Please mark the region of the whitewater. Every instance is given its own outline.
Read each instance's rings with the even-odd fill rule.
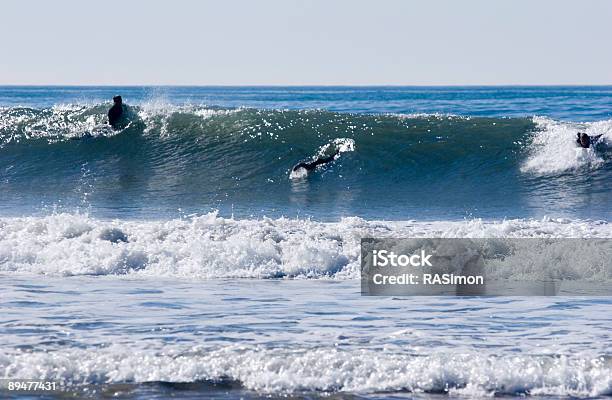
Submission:
[[[502,243],[505,238],[564,238],[603,239],[612,237],[612,87],[390,88],[292,88],[0,87],[0,378],[54,380],[75,397],[152,398],[218,396],[234,398],[351,396],[367,398],[462,396],[470,397],[513,396],[598,398],[612,395],[611,297],[607,296],[507,297],[364,297],[360,295],[360,238],[485,238]],[[550,272],[595,287],[612,284],[612,263],[577,268],[574,259],[589,260],[590,248],[569,250],[555,261],[535,250],[519,263],[510,260],[491,273],[510,281],[542,279]],[[130,125],[118,132],[106,127],[106,112],[114,94],[121,94],[131,110]],[[291,171],[295,164],[335,153],[335,160],[308,173]],[[578,131],[603,136],[592,149],[578,149],[574,142]]]
[[[78,214],[56,214],[44,217],[0,218],[0,271],[7,272],[40,274],[50,276],[104,275],[133,277],[140,276],[197,279],[267,279],[276,278],[299,279],[358,279],[360,266],[360,240],[365,237],[458,238],[612,238],[612,224],[607,222],[575,221],[564,219],[485,221],[478,219],[466,221],[369,221],[356,217],[345,218],[338,222],[320,222],[312,220],[280,218],[246,219],[223,218],[216,213],[163,221],[137,221],[101,220]],[[600,269],[593,267],[564,273],[577,279],[604,282],[612,281],[612,267],[608,265]],[[519,266],[509,266],[510,270],[497,272],[508,278],[516,274],[516,279],[529,279]],[[530,261],[536,263],[531,276],[537,276],[537,262],[543,268],[548,259],[539,260],[534,252]],[[566,266],[559,262],[557,269],[571,268],[572,255],[568,254]],[[588,258],[590,249],[574,256]]]

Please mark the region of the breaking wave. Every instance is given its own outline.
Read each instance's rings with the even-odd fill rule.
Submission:
[[[429,355],[416,355],[361,349],[350,351],[334,348],[299,349],[269,349],[253,346],[230,346],[214,350],[193,348],[186,351],[166,351],[157,354],[127,350],[118,346],[96,350],[72,349],[59,352],[25,352],[9,355],[0,354],[0,372],[13,378],[50,380],[74,385],[116,383],[169,382],[235,382],[247,389],[259,392],[276,394],[308,392],[331,393],[422,392],[483,397],[498,395],[539,395],[588,397],[612,395],[612,360],[609,356],[512,355],[488,355],[480,352],[454,353],[433,353]]]
[[[61,214],[44,217],[0,218],[0,273],[30,273],[54,276],[97,275],[194,278],[200,279],[237,278],[357,279],[360,271],[360,240],[364,237],[405,237],[522,238],[612,238],[612,225],[606,222],[573,221],[561,219],[488,221],[476,220],[467,221],[401,222],[367,221],[357,217],[345,218],[338,222],[319,222],[311,220],[281,218],[241,220],[211,214],[164,221],[113,221],[72,214]],[[520,263],[501,263],[499,271],[492,271],[489,275],[518,280],[541,278],[544,271],[570,279],[608,282],[612,280],[610,265],[595,264],[584,270],[576,268],[586,263],[573,263],[577,257],[601,257],[585,246],[584,251],[576,253],[575,249],[555,263],[535,249],[528,260],[522,259]]]
[[[436,218],[462,218],[468,215],[503,218],[547,215],[551,208],[561,216],[608,218],[612,186],[612,120],[589,123],[558,122],[547,118],[479,118],[442,115],[378,115],[338,113],[320,110],[223,109],[153,103],[132,107],[130,124],[122,131],[113,131],[107,126],[105,105],[68,105],[42,109],[0,108],[0,181],[3,185],[0,207],[8,210],[23,209],[30,213],[42,206],[62,204],[71,210],[82,203],[85,193],[89,206],[113,218],[125,210],[130,214],[175,216],[177,208],[197,212],[219,209],[245,217],[253,215],[295,215],[300,212],[319,218],[357,215],[369,218],[423,219],[423,209]],[[305,179],[291,179],[291,170],[298,162],[322,156],[335,149],[341,151],[334,161],[319,167]],[[593,149],[578,149],[574,141],[578,131],[604,135]]]

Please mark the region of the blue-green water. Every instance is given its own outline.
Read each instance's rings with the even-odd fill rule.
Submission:
[[[497,87],[382,88],[0,87],[0,398],[37,398],[7,390],[8,379],[54,381],[65,393],[49,394],[47,398],[165,399],[170,398],[438,399],[451,397],[534,396],[544,398],[598,398],[612,395],[611,301],[609,297],[360,297],[360,239],[364,237],[610,238],[612,209],[612,87]],[[612,282],[611,264],[569,263],[578,254],[537,254],[519,264],[505,263],[497,272],[511,281],[541,279],[543,269],[552,269],[568,279],[595,286]],[[121,94],[130,109],[130,126],[115,132],[106,125],[106,114],[114,94]],[[307,174],[290,172],[296,162],[328,156],[339,149],[336,159]],[[580,150],[574,141],[579,131],[602,136],[594,148]]]
[[[493,117],[520,117],[537,115],[548,116],[555,119],[587,122],[612,118],[612,86],[530,87],[361,87],[135,87],[91,87],[67,86],[42,87],[24,86],[0,87],[0,106],[26,106],[42,108],[60,104],[86,104],[107,102],[118,93],[122,94],[128,102],[143,102],[158,101],[176,104],[196,104],[229,108],[242,107],[273,109],[324,109],[337,112],[375,113],[436,113]]]
[[[505,88],[212,88],[166,87],[157,88],[2,87],[0,95],[0,181],[3,185],[0,210],[5,215],[44,213],[51,209],[71,210],[86,208],[93,216],[133,218],[156,218],[220,210],[224,215],[311,217],[328,221],[352,215],[372,219],[432,219],[554,217],[609,219],[612,207],[612,169],[610,148],[612,87]],[[292,166],[301,161],[316,158],[335,142],[350,140],[354,148],[302,179],[289,179]],[[111,96],[120,93],[131,107],[131,125],[117,133],[104,126]],[[575,136],[578,131],[604,135],[595,148],[583,151],[575,147]]]

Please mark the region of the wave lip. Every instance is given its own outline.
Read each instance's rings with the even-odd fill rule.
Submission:
[[[72,349],[60,352],[22,352],[15,354],[0,354],[0,374],[18,379],[38,379],[59,381],[65,384],[81,384],[161,382],[236,381],[246,388],[260,393],[279,394],[318,392],[374,393],[379,392],[446,393],[471,396],[514,395],[545,395],[584,397],[612,395],[612,359],[606,356],[523,355],[507,355],[497,356],[473,352],[414,355],[375,351],[363,349],[341,350],[335,348],[295,349],[271,349],[249,346],[229,346],[214,350],[198,348],[160,353],[133,351],[117,345],[106,348],[93,350]]]

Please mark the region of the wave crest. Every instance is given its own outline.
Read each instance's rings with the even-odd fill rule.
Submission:
[[[533,172],[541,174],[559,173],[584,167],[595,169],[604,163],[604,157],[595,150],[600,146],[608,146],[612,141],[612,120],[589,123],[575,123],[561,122],[542,117],[535,117],[534,121],[538,129],[531,144],[533,149],[521,168],[522,172]],[[603,135],[598,144],[586,150],[576,146],[576,137],[578,132],[584,132],[590,135]]]

